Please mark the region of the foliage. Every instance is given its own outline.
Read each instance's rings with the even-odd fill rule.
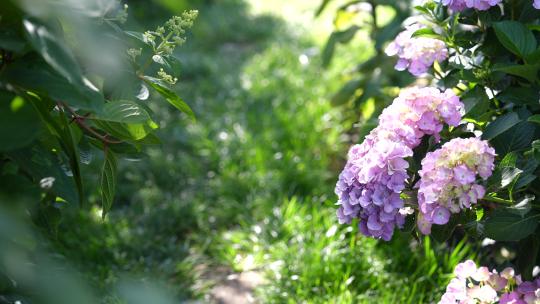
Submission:
[[[140,158],[143,146],[160,144],[155,132],[159,127],[147,102],[150,87],[176,108],[194,118],[191,108],[167,86],[176,83],[176,78],[167,73],[177,73],[178,60],[171,54],[175,47],[184,43],[186,31],[192,24],[198,12],[190,11],[172,18],[154,31],[142,33],[122,30],[121,25],[127,18],[127,5],[123,8],[111,2],[90,1],[83,3],[68,2],[10,1],[4,2],[0,22],[2,39],[0,43],[0,90],[2,113],[0,140],[5,143],[0,150],[1,170],[9,175],[26,176],[39,203],[34,209],[37,216],[47,216],[48,229],[55,230],[59,219],[57,215],[64,207],[86,203],[83,169],[94,160],[95,151],[102,151],[104,161],[98,190],[101,194],[101,209],[104,217],[113,205],[116,186],[117,157]],[[157,76],[151,74],[158,67]]]
[[[324,0],[316,13],[319,14],[333,6],[337,6],[334,19],[334,31],[328,39],[322,54],[324,66],[328,66],[334,59],[335,50],[342,44],[355,44],[360,43],[369,45],[370,49],[364,52],[369,55],[363,58],[353,66],[346,66],[342,78],[345,83],[335,94],[332,99],[334,105],[343,109],[347,121],[357,122],[358,118],[356,114],[358,110],[365,112],[357,125],[360,138],[366,134],[376,123],[376,116],[383,107],[389,103],[396,94],[396,89],[411,84],[415,79],[408,74],[393,70],[394,63],[383,53],[385,45],[399,33],[403,22],[410,14],[410,1],[346,1]]]
[[[415,39],[433,39],[444,42],[448,50],[448,60],[434,62],[429,74],[423,74],[416,84],[429,85],[442,89],[452,89],[464,103],[463,120],[459,127],[445,127],[441,134],[443,140],[431,139],[414,149],[414,156],[409,161],[409,183],[403,194],[409,206],[418,209],[417,199],[418,171],[427,161],[425,153],[436,150],[451,139],[481,136],[494,148],[497,156],[493,175],[485,182],[480,181],[487,191],[485,195],[480,190],[479,201],[469,210],[455,214],[445,226],[432,226],[437,229],[431,232],[434,238],[445,241],[452,236],[465,235],[472,241],[478,242],[487,237],[509,248],[517,248],[517,258],[504,261],[515,263],[526,280],[531,278],[533,266],[540,262],[540,255],[537,249],[539,215],[538,190],[538,153],[537,140],[539,133],[537,116],[539,109],[539,80],[538,69],[540,62],[538,43],[538,23],[540,12],[533,8],[533,2],[515,0],[492,4],[476,2],[476,9],[461,1],[426,1],[414,8],[415,14],[405,25],[417,24],[422,25],[407,38],[411,40],[410,51],[422,52],[426,50],[412,50]],[[367,1],[374,8],[380,1]],[[396,72],[382,69],[391,76]],[[444,7],[448,3],[453,3],[451,9]],[[418,218],[421,231],[423,218]],[[519,249],[533,247],[533,251]],[[456,159],[458,155],[452,154],[452,159]],[[396,69],[401,69],[399,60]],[[385,63],[379,62],[381,68]]]

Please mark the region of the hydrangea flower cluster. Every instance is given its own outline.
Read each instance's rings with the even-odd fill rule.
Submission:
[[[536,9],[540,9],[540,0],[534,0],[533,5],[534,8]]]
[[[418,146],[423,135],[434,135],[437,139],[444,123],[455,127],[460,123],[463,105],[457,96],[450,90],[442,92],[434,88],[420,88],[415,87],[402,90],[399,96],[383,112],[379,117],[379,125],[366,138],[362,144],[351,147],[348,156],[348,161],[338,180],[335,191],[339,198],[337,214],[340,223],[351,223],[352,219],[360,218],[359,229],[365,235],[390,240],[396,226],[402,227],[405,215],[399,211],[405,204],[400,197],[400,193],[405,187],[408,163],[405,159],[413,154],[412,148]]]
[[[451,280],[438,304],[467,304],[471,303],[478,304],[498,303],[503,304],[527,304],[540,303],[540,277],[532,282],[527,281],[523,282],[520,275],[515,275],[514,269],[509,267],[499,273],[495,270],[490,271],[486,266],[478,267],[471,259],[457,265],[454,271],[455,278]]]
[[[437,39],[422,37],[412,37],[413,33],[425,26],[418,24],[414,24],[406,27],[406,30],[397,35],[394,41],[389,44],[385,51],[388,56],[393,56],[397,55],[399,58],[395,66],[396,70],[402,71],[406,69],[413,75],[418,76],[428,71],[435,61],[444,61],[448,56],[448,51],[444,42]]]
[[[498,5],[503,0],[439,0],[443,5],[449,7],[451,10],[459,12],[465,9],[469,8],[473,8],[479,10],[487,10],[493,6]]]
[[[444,144],[439,150],[428,153],[422,161],[422,169],[418,172],[421,178],[417,185],[418,191],[419,215],[417,221],[419,229],[424,234],[430,234],[432,224],[442,225],[448,222],[451,213],[459,213],[461,209],[468,208],[485,194],[484,186],[476,183],[478,174],[484,180],[491,176],[494,166],[495,150],[489,146],[487,142],[478,138],[456,138]]]

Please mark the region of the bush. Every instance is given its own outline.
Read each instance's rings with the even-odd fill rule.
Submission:
[[[533,268],[540,260],[538,241],[538,147],[539,80],[538,67],[540,63],[537,30],[540,14],[531,1],[457,1],[428,1],[414,9],[418,14],[404,21],[405,29],[384,49],[388,55],[398,57],[394,69],[419,77],[415,85],[432,87],[403,89],[393,103],[379,115],[379,123],[362,144],[353,146],[349,153],[349,160],[336,187],[339,198],[338,218],[343,222],[358,222],[362,233],[377,238],[390,239],[395,227],[410,231],[415,235],[429,234],[438,241],[464,237],[478,244],[485,238],[496,241],[497,245],[516,252],[516,259],[507,256],[503,259],[493,252],[481,252],[487,262],[502,264],[514,264],[525,280],[533,277]],[[392,6],[395,12],[399,12],[398,4],[370,2],[371,21],[376,25],[379,6]],[[370,85],[357,83],[344,100],[355,99],[358,91],[368,92]],[[391,75],[396,73],[383,68],[387,63],[375,55],[372,60],[381,73]],[[336,18],[346,9],[341,8]],[[371,29],[377,34],[375,26]]]

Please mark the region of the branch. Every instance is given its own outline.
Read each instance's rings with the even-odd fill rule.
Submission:
[[[61,102],[57,102],[57,105],[62,108],[65,109],[73,116],[72,121],[76,123],[79,127],[94,137],[100,140],[105,144],[119,144],[123,142],[121,141],[113,140],[109,138],[107,134],[103,135],[98,132],[91,127],[86,124],[85,121],[86,117],[85,116],[81,116],[74,111],[68,106]]]

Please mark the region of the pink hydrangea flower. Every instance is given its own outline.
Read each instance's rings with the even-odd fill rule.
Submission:
[[[482,304],[486,303],[513,304],[530,304],[540,302],[540,278],[533,281],[522,282],[521,277],[515,275],[513,268],[506,268],[503,272],[499,273],[495,270],[490,270],[486,267],[477,267],[473,261],[469,260],[457,265],[454,271],[455,278],[453,278],[447,286],[446,291],[442,296],[438,304],[462,304],[467,303]]]
[[[448,223],[451,213],[457,213],[475,203],[484,196],[485,190],[483,186],[476,183],[477,176],[485,180],[490,176],[494,168],[495,150],[489,146],[487,142],[477,138],[456,138],[444,144],[439,150],[428,153],[422,161],[422,168],[419,172],[420,180],[417,184],[419,209],[420,213],[417,220],[417,225],[422,234],[430,234],[432,224],[442,225]]]
[[[445,6],[449,7],[452,11],[462,11],[468,8],[473,8],[479,10],[487,10],[493,6],[495,6],[502,2],[502,0],[437,0]],[[537,1],[539,0],[534,0]]]
[[[397,55],[399,58],[395,66],[395,69],[401,71],[408,69],[411,74],[418,76],[428,71],[435,61],[441,62],[448,57],[448,51],[444,42],[436,39],[424,37],[412,37],[413,33],[425,26],[418,24],[414,24],[409,26],[395,38],[395,40],[389,44],[385,50],[385,53],[389,56],[393,56]]]
[[[413,155],[412,149],[419,145],[423,136],[431,135],[438,139],[444,123],[455,126],[460,122],[463,105],[455,94],[450,90],[443,92],[433,88],[420,88],[414,87],[403,90],[390,106],[386,108],[379,117],[379,124],[365,139],[363,143],[350,148],[346,165],[339,177],[335,190],[339,198],[337,216],[340,223],[350,223],[355,218],[360,219],[359,226],[360,231],[365,235],[390,241],[396,226],[402,227],[406,213],[399,211],[405,205],[399,194],[405,187],[408,176],[407,169],[409,165],[405,159]]]

